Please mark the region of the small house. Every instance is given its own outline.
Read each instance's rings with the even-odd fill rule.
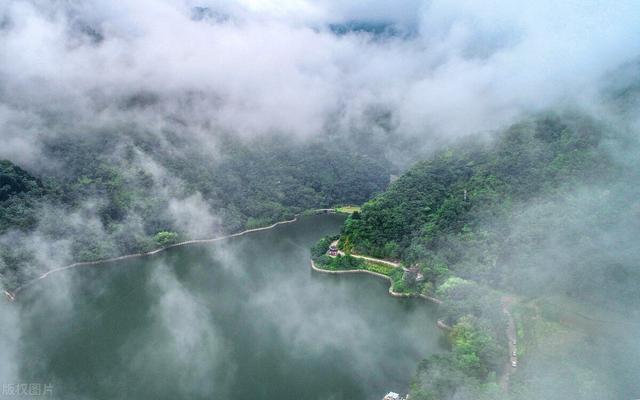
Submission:
[[[382,399],[385,400],[399,400],[401,399],[399,394],[394,392],[390,392]]]
[[[411,273],[415,278],[415,283],[419,283],[425,280],[425,276],[424,275],[418,266],[419,265],[414,265],[409,268],[405,271]]]
[[[337,256],[338,252],[337,246],[333,244],[329,247],[329,255],[334,257]]]
[[[404,267],[403,268],[404,273],[403,276],[403,280],[418,283],[422,282],[425,280],[425,276],[417,265],[414,265],[408,268]]]

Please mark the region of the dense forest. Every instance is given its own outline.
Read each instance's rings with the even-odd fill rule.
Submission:
[[[91,135],[60,135],[42,142],[43,168],[34,167],[29,172],[8,160],[0,161],[0,269],[4,287],[9,290],[48,269],[76,261],[88,261],[148,250],[187,238],[208,237],[270,224],[306,210],[352,203],[359,204],[385,188],[389,180],[390,166],[385,160],[354,152],[348,144],[334,141],[298,143],[274,136],[244,140],[221,135],[214,150],[202,148],[178,135],[167,134],[162,143],[154,136],[134,133],[124,136],[113,132]]]
[[[381,257],[401,258],[409,260],[424,258],[424,249],[431,250],[449,248],[451,243],[442,243],[452,234],[476,230],[509,213],[515,203],[533,199],[572,182],[589,179],[607,178],[610,166],[606,157],[596,148],[603,138],[595,123],[577,117],[569,119],[551,115],[512,126],[492,143],[465,143],[440,152],[430,159],[419,163],[401,177],[385,193],[366,203],[360,215],[356,215],[345,225],[342,243],[345,247]]]
[[[412,391],[412,399],[496,398],[499,390],[497,376],[502,374],[507,363],[506,319],[502,311],[501,297],[507,295],[530,299],[534,296],[561,295],[587,306],[591,304],[610,309],[621,309],[640,297],[637,269],[631,260],[637,259],[637,247],[629,235],[637,229],[636,173],[626,169],[611,156],[613,150],[625,143],[609,126],[582,115],[549,113],[534,117],[510,127],[490,141],[480,138],[468,139],[441,151],[407,171],[383,193],[364,204],[360,213],[354,213],[344,224],[340,238],[343,251],[399,260],[405,264],[418,266],[427,281],[418,283],[405,273],[406,288],[442,299],[441,318],[453,328],[448,335],[452,348],[451,353],[432,357],[421,363]],[[569,380],[564,390],[554,392],[558,397],[586,387],[605,387],[606,378],[594,371],[594,358],[584,355],[571,368],[581,374]],[[527,378],[518,375],[514,398],[539,395],[528,391]],[[531,374],[543,375],[532,362],[524,370]],[[595,398],[603,392],[596,389],[585,398]],[[541,312],[537,304],[526,311]],[[564,379],[566,373],[556,374],[556,379]]]

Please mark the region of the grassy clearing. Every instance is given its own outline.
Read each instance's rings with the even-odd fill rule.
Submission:
[[[379,264],[371,262],[365,262],[364,265],[364,269],[368,270],[369,271],[379,273],[385,275],[390,276],[392,272],[395,268],[391,266],[382,264]]]
[[[340,206],[335,208],[336,212],[339,213],[347,214],[351,214],[355,212],[360,212],[361,210],[361,206],[347,205],[345,206]]]

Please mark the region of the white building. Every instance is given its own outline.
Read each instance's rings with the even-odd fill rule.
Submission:
[[[383,399],[384,400],[409,400],[409,394],[406,395],[406,397],[403,397],[397,393],[393,392],[389,392]]]

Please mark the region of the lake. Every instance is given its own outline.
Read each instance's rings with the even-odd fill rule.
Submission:
[[[435,306],[421,300],[398,299],[387,295],[388,281],[362,274],[335,276],[314,272],[310,269],[309,247],[322,236],[338,232],[345,217],[337,215],[317,215],[272,229],[216,243],[180,247],[154,256],[95,267],[84,267],[52,275],[25,290],[14,305],[20,309],[20,336],[16,362],[21,382],[47,384],[54,399],[233,399],[237,400],[286,399],[381,399],[387,391],[406,392],[419,360],[431,354],[444,351],[442,335],[436,327]]]

